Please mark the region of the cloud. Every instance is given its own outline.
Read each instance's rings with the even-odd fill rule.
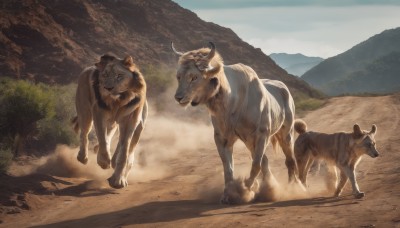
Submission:
[[[296,7],[262,7],[239,9],[235,8],[229,9],[200,9],[194,11],[204,20],[213,22],[232,29],[240,38],[256,47],[260,48],[267,54],[274,52],[301,53],[307,55],[318,56],[326,58],[339,54],[349,49],[355,45],[387,29],[395,28],[399,26],[400,16],[400,6],[376,5],[358,5],[360,6],[338,7],[308,6]]]

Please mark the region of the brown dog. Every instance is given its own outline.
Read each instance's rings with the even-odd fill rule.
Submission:
[[[334,196],[339,196],[348,179],[350,180],[355,198],[361,198],[366,195],[360,191],[356,180],[355,169],[360,160],[362,155],[366,154],[373,158],[379,157],[379,153],[376,149],[376,145],[374,137],[377,131],[376,125],[372,125],[371,131],[364,131],[360,129],[359,125],[355,124],[351,133],[346,133],[342,132],[330,134],[321,133],[317,132],[307,131],[307,126],[305,122],[301,120],[296,120],[294,126],[295,129],[299,136],[295,142],[294,151],[299,171],[299,177],[302,183],[306,186],[307,179],[307,175],[311,165],[315,159],[323,159],[330,165],[336,166],[340,171],[340,181],[335,191]]]

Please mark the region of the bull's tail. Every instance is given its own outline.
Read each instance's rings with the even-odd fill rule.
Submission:
[[[294,128],[295,130],[298,134],[302,134],[306,132],[307,132],[307,126],[306,122],[300,119],[296,119],[294,124]]]
[[[76,133],[78,133],[79,129],[78,117],[76,115],[75,117],[71,119],[71,123],[73,128]]]

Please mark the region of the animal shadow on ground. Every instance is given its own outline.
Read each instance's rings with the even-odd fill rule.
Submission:
[[[51,227],[83,227],[81,226],[90,227],[118,227],[122,226],[143,224],[174,221],[191,218],[195,218],[213,216],[213,214],[207,214],[205,212],[226,207],[225,205],[205,203],[198,200],[179,200],[177,201],[159,201],[151,202],[125,209],[108,213],[98,214],[83,218],[49,224],[45,225],[33,226],[42,228]]]
[[[352,195],[348,195],[350,196],[332,197],[319,197],[315,198],[299,199],[283,201],[274,202],[265,204],[265,203],[253,205],[252,207],[255,208],[277,208],[281,207],[302,206],[306,206],[325,207],[329,207],[340,206],[345,205],[356,204],[359,202],[353,198]]]
[[[114,189],[101,188],[97,182],[93,181],[86,181],[77,185],[73,185],[71,182],[65,181],[60,178],[54,177],[50,175],[42,174],[32,174],[18,177],[5,174],[1,174],[0,177],[0,205],[7,206],[11,198],[16,195],[24,195],[25,193],[29,193],[37,195],[49,195],[68,196],[81,197],[96,196],[108,194],[115,194]]]
[[[43,225],[33,226],[38,228],[57,227],[80,227],[78,226],[95,227],[101,226],[108,227],[117,227],[131,225],[135,225],[165,222],[171,222],[185,219],[216,216],[231,214],[257,213],[269,210],[279,207],[302,206],[314,205],[319,206],[324,205],[326,206],[342,201],[338,198],[315,198],[313,199],[309,199],[293,200],[269,203],[261,203],[237,208],[237,207],[232,208],[227,212],[220,213],[219,209],[227,208],[227,206],[213,203],[209,203],[199,200],[158,201],[152,202],[117,211],[89,216],[84,218],[76,219]],[[339,205],[330,205],[334,207]]]

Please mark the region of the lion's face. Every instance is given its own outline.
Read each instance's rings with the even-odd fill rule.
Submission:
[[[214,77],[210,77],[203,73],[192,63],[192,64],[182,66],[178,69],[177,73],[178,87],[175,94],[175,98],[179,103],[181,105],[186,107],[189,103],[193,106],[204,103],[212,96],[215,91],[218,84],[218,79]]]
[[[104,67],[102,71],[100,71],[99,80],[100,90],[103,96],[109,96],[115,99],[119,98],[126,91],[130,90],[131,86],[132,77],[132,72],[122,62],[122,60],[116,59],[110,62]]]

